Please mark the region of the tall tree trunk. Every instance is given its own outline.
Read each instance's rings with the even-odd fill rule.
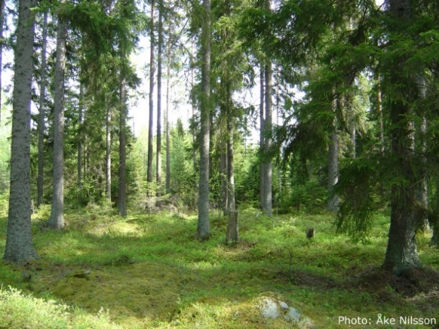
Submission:
[[[33,0],[23,0],[18,3],[19,9],[18,26],[16,31],[17,39],[15,57],[15,67],[13,99],[12,134],[11,147],[10,188],[8,222],[4,260],[11,261],[21,264],[39,257],[34,248],[31,229],[31,203],[30,180],[30,121],[31,83],[32,79],[33,63],[32,59],[33,51],[34,27],[34,17],[31,10],[37,3]]]
[[[416,178],[417,167],[413,166],[414,156],[413,125],[410,118],[413,111],[410,107],[412,103],[411,92],[414,88],[412,80],[405,75],[404,70],[406,56],[402,55],[392,62],[393,66],[389,68],[389,78],[393,94],[396,88],[401,95],[407,95],[405,99],[392,99],[390,106],[390,114],[391,126],[390,131],[392,140],[391,145],[391,151],[394,158],[398,161],[396,166],[393,170],[397,176],[391,190],[391,218],[388,243],[384,263],[384,267],[391,269],[394,273],[399,274],[413,267],[420,267],[415,236],[422,223],[419,214],[419,208],[416,204],[416,198],[413,194],[413,188],[418,189],[419,183]],[[411,6],[409,0],[389,0],[389,13],[402,22],[409,20],[411,16]],[[393,25],[389,27],[390,33],[400,34],[401,30]]]
[[[227,150],[226,145],[222,144],[221,147],[220,162],[220,166],[221,188],[221,202],[222,202],[221,206],[223,210],[223,214],[227,216],[228,210],[228,190],[227,183],[228,185],[227,178]]]
[[[150,45],[150,83],[149,106],[149,117],[148,140],[148,151],[147,174],[147,184],[148,182],[147,191],[147,195],[150,196],[152,195],[153,170],[153,119],[153,111],[154,79],[154,70],[155,72],[154,63],[154,43],[155,45],[154,36],[154,13],[155,1],[151,0],[151,22]]]
[[[82,188],[82,164],[83,158],[82,160],[83,148],[82,150],[83,144],[83,132],[84,110],[84,88],[83,83],[80,83],[80,88],[79,105],[79,124],[77,140],[77,174],[78,180],[77,184],[80,189]]]
[[[332,125],[332,130],[330,138],[328,154],[328,211],[338,211],[339,201],[338,197],[334,191],[334,187],[338,181],[338,144],[337,125],[337,121],[335,117],[336,107],[340,100],[336,99],[333,102],[333,107],[334,117]]]
[[[266,207],[264,203],[265,201],[264,195],[263,191],[265,190],[264,183],[265,174],[264,176],[265,169],[264,162],[262,159],[264,152],[265,145],[264,134],[265,129],[264,124],[264,99],[265,101],[264,92],[264,86],[265,82],[264,73],[264,66],[261,62],[260,69],[260,134],[259,147],[261,159],[260,162],[260,203],[261,209],[265,209]]]
[[[377,87],[377,107],[379,118],[379,134],[381,145],[381,151],[383,154],[385,150],[384,129],[382,105],[382,101],[381,82],[381,76],[379,71],[378,70]]]
[[[227,200],[227,204],[228,214],[236,210],[235,195],[234,172],[234,150],[233,146],[234,126],[234,120],[232,112],[232,105],[230,92],[230,88],[228,86],[227,97],[228,97],[227,104],[227,193],[228,195]]]
[[[425,105],[421,104],[418,115],[421,117],[421,121],[417,129],[417,136],[419,140],[419,152],[417,152],[421,155],[422,163],[422,168],[420,177],[421,183],[417,192],[417,198],[423,208],[426,210],[428,209],[428,199],[427,164],[427,160],[425,154],[427,150],[427,143],[426,139],[427,129],[427,120],[425,110]],[[420,73],[417,78],[418,91],[421,102],[425,100],[427,96],[427,91],[426,80],[424,76]]]
[[[200,144],[200,171],[199,182],[198,205],[198,212],[197,235],[198,239],[203,240],[208,239],[210,234],[209,215],[209,168],[210,146],[210,90],[211,50],[211,4],[210,0],[203,0],[203,4],[205,13],[202,24],[201,41],[201,51],[202,79],[201,84],[202,86],[200,115],[201,119]]]
[[[37,208],[43,203],[44,183],[44,144],[45,122],[45,108],[46,80],[46,58],[47,36],[47,26],[48,14],[45,10],[43,20],[43,39],[42,44],[41,75],[41,84],[40,88],[39,109],[38,137],[38,168],[37,191]],[[1,71],[1,49],[0,47],[0,73]],[[2,27],[2,20],[0,17],[0,23]],[[2,30],[0,33],[0,38],[2,38]],[[1,87],[0,89],[0,95],[1,93]],[[0,103],[0,109],[1,107],[1,101]],[[4,1],[2,0],[3,5]],[[1,82],[1,76],[0,79]]]
[[[265,108],[264,131],[267,135],[264,139],[264,157],[263,161],[264,165],[264,172],[263,170],[264,178],[264,188],[261,192],[263,193],[263,210],[267,216],[272,216],[272,161],[269,155],[269,151],[271,147],[272,141],[271,137],[270,137],[272,129],[272,63],[267,63],[265,70]],[[270,8],[269,2],[271,1],[267,0],[267,7]]]
[[[121,68],[120,87],[120,106],[119,129],[119,166],[118,170],[119,182],[118,209],[118,213],[123,217],[127,216],[126,186],[126,119],[127,115],[126,96],[126,87],[125,68]],[[126,57],[125,52],[126,51],[122,50],[121,57],[123,63],[125,63]]]
[[[162,139],[161,132],[162,128],[161,117],[161,91],[162,69],[162,57],[163,35],[163,2],[160,0],[159,5],[159,11],[158,34],[158,45],[157,68],[157,135],[156,158],[156,173],[157,191],[156,195],[160,196],[162,191],[161,190],[161,147]]]
[[[166,149],[166,194],[170,193],[170,179],[171,175],[170,168],[170,140],[169,117],[170,93],[170,84],[171,78],[170,74],[171,58],[171,37],[168,38],[167,53],[167,83],[166,90],[167,88],[166,95],[166,108],[165,112],[166,120]]]
[[[106,179],[106,196],[111,202],[111,109],[109,104],[107,104],[106,121],[106,171],[105,169],[106,175],[105,173]]]
[[[6,0],[0,0],[0,123],[1,125],[2,115],[2,82],[3,62],[3,55],[2,57],[3,49],[3,38],[5,15],[5,4]],[[46,20],[46,24],[47,26],[47,22]]]
[[[193,122],[191,130],[192,136],[192,145],[195,145],[196,139],[196,129],[195,125],[196,115],[196,107],[195,96],[193,93],[191,102],[191,106],[192,114],[191,112]],[[192,52],[190,56],[191,64],[191,82],[192,90],[194,90],[194,82],[195,68],[193,60],[194,55],[193,54],[193,49]],[[193,160],[193,167],[195,172],[197,172],[197,159],[196,150],[194,146],[193,148],[193,156],[192,154]]]
[[[64,84],[65,76],[66,54],[66,40],[67,28],[65,20],[58,18],[57,42],[56,51],[57,49],[55,75],[55,93],[54,116],[54,127],[53,166],[53,192],[51,214],[48,223],[48,227],[55,229],[62,229],[64,226],[63,207],[64,203]]]

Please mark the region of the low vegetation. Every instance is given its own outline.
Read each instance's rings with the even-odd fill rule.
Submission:
[[[427,271],[412,272],[404,277],[396,278],[380,270],[385,251],[389,224],[388,215],[376,215],[368,243],[356,244],[346,237],[334,234],[333,218],[326,214],[312,215],[294,214],[267,217],[259,215],[256,209],[249,208],[239,211],[241,240],[237,245],[228,246],[224,244],[227,219],[217,215],[212,216],[212,238],[204,244],[195,239],[196,216],[180,213],[135,214],[124,218],[90,205],[83,210],[66,214],[67,228],[62,232],[49,230],[44,226],[50,211],[48,207],[43,207],[33,215],[32,229],[36,248],[42,259],[22,266],[0,262],[0,327],[15,328],[106,328],[114,327],[133,328],[155,327],[160,328],[180,327],[225,328],[292,327],[283,318],[265,319],[260,315],[259,306],[263,298],[270,297],[294,307],[313,320],[317,327],[340,328],[338,316],[369,318],[375,321],[380,314],[390,317],[409,316],[420,318],[437,318],[439,287],[437,274]],[[429,233],[418,234],[421,261],[429,268],[439,270],[439,258],[437,250],[429,246]],[[7,220],[3,217],[0,221],[0,248],[4,249]],[[315,227],[315,237],[306,239],[306,229]]]

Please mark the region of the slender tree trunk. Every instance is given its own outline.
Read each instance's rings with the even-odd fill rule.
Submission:
[[[170,165],[170,140],[169,117],[170,93],[170,85],[171,77],[170,73],[171,59],[171,39],[169,36],[168,40],[167,51],[167,83],[166,90],[167,88],[166,95],[166,114],[165,112],[166,120],[166,158],[166,194],[170,193],[170,180],[171,176]]]
[[[271,137],[267,136],[264,140],[264,160],[263,158],[264,166],[264,190],[262,191],[263,195],[263,201],[264,211],[268,216],[272,216],[272,161],[269,155],[269,151],[271,147],[272,141]],[[267,63],[265,70],[265,79],[266,83],[265,94],[265,111],[264,128],[264,132],[269,135],[271,134],[272,126],[272,63]],[[269,0],[267,0],[267,6],[269,9]]]
[[[228,185],[227,178],[227,152],[226,145],[222,144],[224,145],[221,145],[220,164],[221,186],[221,202],[222,202],[221,206],[223,210],[223,214],[227,216],[228,210],[228,192],[227,183]]]
[[[390,269],[395,273],[399,274],[413,267],[420,267],[415,236],[422,223],[413,189],[417,189],[419,185],[415,166],[413,166],[414,154],[413,125],[410,118],[413,111],[410,107],[412,103],[410,91],[414,90],[412,79],[407,79],[404,72],[406,57],[402,55],[393,61],[393,65],[389,69],[389,78],[393,88],[398,88],[398,92],[402,95],[407,95],[405,100],[400,99],[392,100],[390,107],[390,114],[391,126],[390,131],[392,140],[391,145],[392,156],[397,159],[397,167],[392,169],[396,176],[391,191],[391,218],[388,244],[383,267]],[[409,20],[411,16],[411,6],[409,0],[389,0],[389,13],[403,22]],[[390,33],[400,34],[401,30],[393,26],[389,27]]]
[[[196,137],[196,128],[195,126],[196,114],[195,97],[196,96],[192,95],[191,107],[192,113],[192,118],[193,122],[191,131],[192,135],[192,145],[195,145]],[[195,69],[193,61],[193,56],[191,53],[191,85],[193,90],[194,88],[194,73]],[[192,154],[193,160],[193,167],[195,172],[197,172],[197,159],[196,150],[194,146],[193,151],[193,156]]]
[[[83,132],[84,110],[84,87],[82,83],[80,83],[80,89],[79,110],[79,126],[77,140],[78,147],[77,152],[77,168],[78,186],[81,190],[82,186],[82,160],[83,162],[82,155],[83,152],[82,147],[83,145],[82,140],[83,136],[82,132]]]
[[[0,123],[1,125],[2,117],[2,81],[3,63],[3,59],[2,55],[3,51],[3,38],[4,38],[3,34],[4,30],[5,12],[5,4],[6,0],[0,0]],[[44,31],[43,33],[43,39],[44,37]],[[47,26],[47,22],[46,20],[46,24]]]
[[[198,212],[197,235],[198,239],[203,240],[208,239],[210,235],[209,214],[209,168],[210,146],[210,84],[211,56],[211,4],[210,0],[203,0],[203,4],[205,13],[202,24],[201,41],[202,85],[201,104],[200,112],[201,118],[200,145],[200,171],[199,182],[198,205]]]
[[[377,107],[379,118],[379,134],[381,145],[381,152],[384,153],[385,149],[384,130],[383,115],[382,106],[382,102],[381,81],[381,77],[380,72],[378,72],[377,91]]]
[[[357,148],[356,137],[357,133],[356,114],[354,110],[352,105],[354,101],[353,98],[354,97],[352,94],[348,94],[342,98],[345,107],[350,107],[350,111],[349,112],[350,116],[349,121],[349,127],[351,140],[352,150],[352,158],[356,159],[357,152]]]
[[[328,211],[338,211],[339,201],[338,197],[334,191],[334,187],[338,181],[338,146],[337,123],[336,118],[334,117],[332,126],[332,130],[330,138],[328,156]],[[339,103],[338,99],[333,100],[333,111],[335,114],[337,103]]]
[[[264,124],[264,86],[265,82],[264,73],[264,67],[262,63],[260,66],[260,135],[259,146],[261,159],[260,162],[260,205],[262,210],[266,208],[265,204],[265,200],[263,191],[265,190],[264,183],[265,174],[264,176],[265,169],[265,165],[262,159],[264,152],[265,146],[264,133],[265,129]]]
[[[111,109],[109,104],[107,104],[106,121],[106,168],[105,173],[106,171],[106,196],[111,202]]]
[[[421,118],[421,122],[417,128],[418,134],[417,134],[419,141],[419,153],[422,158],[421,183],[419,188],[417,192],[417,198],[420,203],[425,210],[429,209],[428,208],[428,192],[427,169],[427,160],[425,154],[427,150],[427,143],[426,139],[427,129],[427,120],[425,110],[425,105],[421,105],[419,110],[419,114]],[[417,82],[419,95],[421,102],[425,100],[427,96],[426,78],[420,74],[417,78]]]
[[[43,20],[43,39],[42,44],[41,75],[40,97],[39,102],[39,112],[38,135],[38,168],[37,191],[37,208],[43,203],[44,183],[44,144],[45,122],[45,104],[46,82],[46,57],[47,35],[47,26],[48,14],[45,10]],[[0,73],[1,71],[1,49],[0,47]],[[2,21],[0,17],[0,26],[2,26]],[[0,33],[0,38],[2,38],[2,30]],[[0,88],[0,95],[1,93],[1,86]],[[1,2],[4,4],[4,1]],[[0,107],[1,109],[1,102]]]
[[[236,210],[235,194],[234,173],[234,150],[233,146],[234,124],[234,120],[231,107],[231,99],[230,90],[228,90],[227,95],[228,95],[227,116],[227,193],[228,195],[227,200],[227,204],[228,214]]]
[[[147,184],[148,182],[147,191],[147,195],[150,196],[152,195],[153,170],[153,119],[153,111],[154,79],[154,73],[155,69],[154,64],[154,43],[155,45],[154,36],[154,13],[155,1],[151,0],[151,23],[150,46],[150,83],[149,106],[149,117],[148,140],[148,151],[147,174]]]
[[[120,102],[119,133],[119,173],[118,171],[119,179],[119,185],[118,208],[118,213],[123,217],[127,216],[126,186],[126,119],[127,115],[126,96],[126,85],[125,70],[123,67],[121,71],[120,84]],[[122,62],[124,63],[126,59],[125,51],[122,51],[121,56]]]
[[[13,99],[12,135],[11,146],[10,187],[8,223],[4,260],[22,264],[33,259],[37,259],[38,255],[34,248],[31,229],[31,203],[30,180],[30,121],[31,83],[32,79],[33,63],[32,59],[33,51],[34,27],[34,17],[31,10],[37,3],[33,0],[23,0],[18,2],[19,9],[18,26],[16,31],[17,39],[15,58],[15,67]]]
[[[157,68],[157,135],[156,158],[156,173],[157,191],[156,195],[159,196],[161,195],[161,148],[162,139],[161,106],[161,95],[162,65],[162,58],[163,36],[163,4],[161,0],[160,0],[159,5],[159,11],[158,34],[158,45]]]
[[[55,73],[55,93],[54,116],[54,126],[53,169],[53,192],[51,214],[48,222],[48,226],[54,229],[62,229],[64,225],[63,209],[64,203],[64,84],[65,76],[66,54],[66,40],[67,28],[65,20],[58,18],[57,45],[56,49],[57,49]]]

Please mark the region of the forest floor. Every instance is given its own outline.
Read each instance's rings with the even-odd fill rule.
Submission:
[[[429,233],[418,234],[419,253],[426,270],[413,271],[400,278],[388,274],[379,268],[384,258],[389,225],[388,216],[379,213],[375,216],[373,229],[367,243],[355,243],[345,236],[334,234],[333,218],[327,214],[312,215],[292,214],[269,217],[259,215],[255,208],[240,209],[240,242],[232,246],[224,245],[227,220],[216,211],[211,214],[211,239],[202,243],[195,239],[197,216],[180,213],[133,214],[124,219],[97,206],[90,206],[84,210],[68,212],[65,216],[67,225],[64,231],[50,231],[43,226],[49,215],[49,207],[44,207],[34,214],[32,227],[35,246],[42,259],[20,267],[0,261],[0,328],[107,328],[112,327],[135,328],[268,328],[291,328],[291,324],[283,318],[267,319],[261,316],[260,309],[261,301],[265,298],[287,303],[311,319],[317,328],[347,328],[347,321],[368,321],[367,327],[387,327],[382,320],[394,318],[398,327],[404,327],[399,319],[435,319],[439,324],[439,275],[439,251],[429,246]],[[6,234],[6,218],[0,218],[0,250],[3,254]],[[315,238],[307,239],[305,235],[306,229],[311,227],[316,229]]]

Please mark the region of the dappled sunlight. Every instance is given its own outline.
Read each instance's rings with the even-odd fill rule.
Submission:
[[[358,291],[361,274],[368,268],[375,268],[381,264],[385,248],[385,235],[379,234],[389,221],[379,216],[370,236],[374,243],[355,243],[348,237],[334,234],[333,219],[326,214],[313,216],[287,215],[268,217],[264,216],[254,217],[254,213],[243,210],[240,214],[240,241],[232,245],[225,245],[226,216],[212,216],[212,235],[208,241],[200,242],[194,236],[197,217],[165,213],[133,215],[126,219],[114,215],[86,213],[67,214],[68,226],[64,231],[52,231],[41,226],[42,219],[35,219],[33,225],[35,244],[43,259],[26,267],[25,272],[32,273],[29,280],[20,268],[12,269],[3,263],[0,278],[4,283],[31,290],[38,296],[49,296],[53,299],[78,308],[87,314],[95,314],[106,309],[110,320],[127,328],[140,328],[151,327],[170,328],[263,327],[289,328],[291,324],[282,319],[265,319],[260,316],[259,305],[262,298],[270,297],[296,307],[313,318],[317,325],[325,323],[341,312],[354,316],[361,314],[375,314],[377,310],[377,299],[383,295],[370,290]],[[434,250],[422,242],[421,255],[423,261],[438,268],[437,257]],[[309,226],[317,229],[314,238],[308,240],[304,234]],[[394,310],[392,303],[384,304],[380,301],[381,309]],[[408,304],[403,304],[405,308],[414,314],[419,311]],[[423,234],[420,239],[428,239],[428,235]],[[399,298],[393,292],[390,298]],[[417,303],[422,306],[423,300],[419,299]]]

